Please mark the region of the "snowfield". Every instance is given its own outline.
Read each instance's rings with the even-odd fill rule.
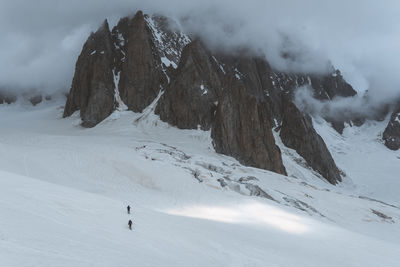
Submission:
[[[316,129],[327,143],[337,164],[347,175],[339,186],[330,185],[313,172],[296,153],[280,144],[289,177],[262,170],[243,166],[234,159],[214,152],[209,132],[197,130],[179,130],[160,121],[149,106],[142,115],[126,111],[117,111],[93,129],[81,128],[78,114],[62,120],[62,101],[53,101],[30,107],[20,104],[0,105],[0,266],[236,266],[400,266],[400,153],[387,150],[379,139],[386,122],[369,122],[361,127],[347,127],[341,137],[327,123],[317,118],[313,120]],[[133,220],[134,230],[130,232],[127,225],[129,219]],[[132,208],[131,216],[126,213],[128,203]]]

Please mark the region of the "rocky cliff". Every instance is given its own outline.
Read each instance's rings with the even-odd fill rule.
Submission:
[[[246,88],[242,85],[233,80],[230,87],[227,87],[219,101],[211,134],[216,152],[226,154],[235,157],[243,164],[273,171],[282,174],[287,174],[282,161],[280,150],[275,143],[274,137],[272,133],[271,112],[267,103],[246,92]]]
[[[400,149],[400,102],[395,108],[392,114],[391,115],[390,120],[383,134],[383,139],[387,147],[392,150],[396,150]]]
[[[121,98],[128,108],[136,112],[140,112],[151,103],[158,94],[159,90],[167,84],[167,80],[166,76],[163,72],[161,58],[156,48],[151,29],[147,23],[143,14],[139,12],[130,20],[124,20],[128,24],[122,26],[128,30],[125,34],[126,38],[120,38],[119,46],[124,55],[120,74],[120,78],[118,86]],[[124,34],[119,35],[120,30],[118,26],[114,31],[120,36],[124,37]]]
[[[131,111],[140,112],[162,93],[155,110],[162,120],[179,128],[211,130],[215,151],[234,157],[244,164],[286,174],[280,151],[276,144],[272,132],[272,128],[282,126],[281,137],[286,145],[297,150],[310,166],[333,184],[341,180],[338,170],[324,142],[314,129],[310,119],[305,115],[300,113],[291,102],[296,88],[306,85],[313,88],[315,98],[329,100],[337,96],[351,96],[356,93],[344,80],[339,71],[324,75],[280,72],[272,68],[265,58],[255,56],[245,49],[231,53],[212,51],[199,39],[191,38],[180,31],[176,23],[162,16],[148,16],[140,12],[131,18],[124,18],[110,31],[106,21],[96,33],[90,36],[83,48],[76,65],[75,74],[63,116],[68,116],[79,109],[84,126],[93,127],[117,108],[126,105]]]
[[[200,128],[206,130],[210,129],[216,108],[216,102],[221,93],[223,76],[219,71],[219,67],[212,59],[212,55],[205,49],[200,41],[196,40],[187,45],[183,50],[178,68],[171,75],[171,81],[156,108],[156,114],[159,114],[161,119],[182,129],[195,129]]]
[[[91,128],[111,114],[115,106],[114,93],[115,88],[113,71],[114,65],[114,49],[111,34],[106,20],[96,32],[91,34],[84,46],[76,64],[75,73],[70,91],[64,111],[64,117],[69,116],[79,109],[84,126]]]
[[[83,126],[92,127],[96,125],[109,115],[117,108],[126,105],[131,111],[140,112],[152,102],[158,94],[168,84],[167,65],[176,65],[182,49],[190,41],[187,37],[178,31],[160,32],[159,28],[168,27],[169,20],[159,16],[149,17],[140,11],[131,18],[123,18],[111,31],[106,20],[97,32],[91,34],[84,46],[76,64],[74,77],[64,112],[64,117],[69,116],[76,111],[80,111]]]
[[[318,135],[313,126],[311,118],[306,114],[301,113],[293,103],[289,102],[286,104],[282,126],[280,132],[280,136],[282,141],[285,146],[296,150],[298,154],[304,158],[310,166],[312,168],[326,178],[330,183],[335,184],[342,181],[339,171],[333,159],[322,138]]]

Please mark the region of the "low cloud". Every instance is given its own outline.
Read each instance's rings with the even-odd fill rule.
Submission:
[[[68,90],[71,82],[75,63],[84,42],[91,31],[95,31],[104,19],[108,18],[111,24],[115,24],[119,17],[130,15],[141,9],[148,13],[161,13],[172,17],[181,22],[187,31],[201,36],[209,45],[225,50],[246,47],[257,53],[263,54],[275,68],[288,71],[320,73],[326,71],[329,62],[341,70],[345,78],[360,92],[369,89],[370,95],[383,100],[394,97],[400,93],[400,54],[397,50],[400,46],[400,22],[398,18],[399,0],[388,0],[383,4],[373,0],[357,1],[283,0],[279,1],[265,0],[232,1],[224,0],[215,1],[207,0],[201,1],[155,0],[151,1],[127,0],[106,1],[102,0],[72,0],[68,1],[54,0],[3,0],[0,4],[0,31],[2,35],[0,46],[0,86],[21,89],[37,88],[48,91]]]
[[[380,120],[384,118],[399,99],[394,99],[383,101],[380,99],[378,100],[373,97],[367,92],[350,97],[336,97],[331,100],[320,100],[313,97],[313,89],[308,86],[304,86],[296,89],[295,91],[294,102],[299,109],[304,112],[316,116],[320,116],[335,121],[346,121],[362,119],[369,119]]]

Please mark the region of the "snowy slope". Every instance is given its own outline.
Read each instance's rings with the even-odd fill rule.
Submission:
[[[314,119],[314,125],[316,129],[326,142],[337,163],[346,173],[353,182],[358,192],[368,197],[394,202],[400,205],[400,151],[393,151],[388,149],[384,145],[382,138],[382,134],[389,121],[389,117],[382,122],[372,121],[368,121],[360,127],[351,127],[347,124],[342,136],[329,127],[328,123],[320,118]]]
[[[150,107],[141,114],[117,111],[94,129],[80,128],[78,116],[61,120],[62,110],[57,103],[43,103],[34,108],[16,105],[0,106],[0,266],[397,266],[400,259],[400,214],[399,187],[392,186],[395,180],[389,173],[399,173],[400,164],[391,165],[388,172],[381,161],[368,158],[368,149],[378,149],[382,157],[394,156],[390,162],[395,162],[396,155],[380,149],[380,142],[372,140],[380,125],[371,126],[370,131],[359,129],[346,129],[344,137],[339,140],[325,123],[314,121],[318,131],[325,138],[338,164],[349,176],[341,186],[335,187],[327,183],[306,167],[295,153],[283,147],[284,161],[290,175],[286,177],[271,172],[242,166],[232,158],[217,154],[213,151],[209,132],[175,129],[158,120]],[[358,151],[357,137],[359,132],[371,143]],[[376,168],[380,168],[382,184],[373,179]],[[134,231],[127,230],[128,219],[133,217]],[[128,203],[133,207],[132,217],[126,214],[125,208]],[[369,166],[361,167],[364,159]]]

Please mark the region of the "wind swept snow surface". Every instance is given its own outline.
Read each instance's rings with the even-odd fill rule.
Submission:
[[[397,266],[400,261],[400,211],[398,198],[399,187],[384,199],[379,198],[384,190],[384,185],[375,193],[365,195],[363,189],[373,190],[372,178],[362,179],[362,173],[345,162],[345,158],[336,158],[341,153],[350,153],[345,145],[349,137],[344,137],[340,151],[332,152],[337,163],[349,176],[340,187],[331,186],[302,164],[299,158],[288,150],[283,150],[285,164],[291,176],[285,177],[271,172],[242,166],[232,158],[217,154],[213,151],[209,132],[194,130],[179,130],[162,122],[150,110],[144,115],[120,110],[117,116],[111,116],[93,129],[80,128],[78,115],[62,120],[62,108],[55,103],[43,103],[34,108],[16,105],[0,105],[0,266],[321,266]],[[320,124],[319,130],[330,134],[329,125]],[[133,220],[133,231],[128,230],[128,219]],[[125,212],[128,204],[132,207],[131,216]],[[400,170],[399,163],[392,170]]]

